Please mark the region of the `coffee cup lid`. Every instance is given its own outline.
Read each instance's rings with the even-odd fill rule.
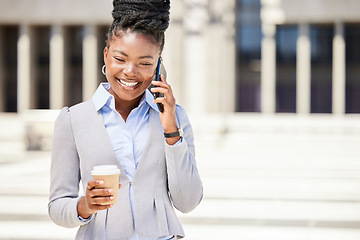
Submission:
[[[120,169],[115,165],[101,165],[97,166],[94,166],[93,170],[91,172],[92,175],[105,175],[118,174],[120,173]]]

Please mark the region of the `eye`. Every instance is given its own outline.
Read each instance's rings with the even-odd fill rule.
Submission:
[[[143,62],[139,64],[142,66],[152,66],[152,64],[151,63]]]
[[[115,60],[121,62],[125,62],[125,60],[121,58],[115,57],[114,58]]]

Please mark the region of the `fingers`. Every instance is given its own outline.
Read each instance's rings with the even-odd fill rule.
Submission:
[[[165,96],[163,97],[159,97],[155,99],[154,99],[153,103],[155,103],[155,104],[159,103],[163,104],[164,108],[164,111],[161,113],[163,114],[167,112],[175,112],[175,100],[170,100]]]
[[[94,206],[96,207],[111,206],[110,202],[115,199],[114,198],[113,196],[108,196],[106,197],[96,197],[92,198],[91,203],[92,205],[96,205]]]
[[[163,75],[161,75],[161,77],[162,81],[153,81],[152,84],[156,87],[154,87],[150,90],[153,92],[163,93],[164,95],[164,97],[159,97],[154,100],[154,103],[161,103],[165,105],[166,106],[174,106],[175,104],[175,100],[171,87],[166,81]]]
[[[165,91],[166,88],[168,92],[172,95],[172,91],[171,87],[166,81],[164,76],[162,74],[161,77],[161,81],[152,81],[152,84],[157,87],[153,88],[155,91],[155,89],[157,90],[163,88],[165,88],[162,90],[164,91],[156,91],[159,92],[164,93],[166,92],[162,92]]]
[[[96,210],[99,211],[108,209],[113,207],[113,204],[109,205],[96,205]]]
[[[165,84],[169,85],[166,80],[163,74],[160,74],[160,81],[156,81],[154,80],[153,82],[161,84]]]
[[[88,183],[86,194],[86,200],[88,208],[90,209],[92,213],[96,213],[97,211],[106,209],[110,208],[114,205],[112,204],[108,204],[114,199],[113,192],[115,190],[106,188],[101,188],[101,187],[104,183],[103,181],[99,180],[90,180]],[[119,183],[119,187],[121,186]]]
[[[104,184],[104,181],[100,180],[90,180],[88,183],[87,190],[91,190],[96,187],[98,187]]]
[[[171,87],[166,81],[165,77],[161,74],[161,81],[153,81],[152,83],[154,87],[150,88],[152,92],[163,93],[165,97],[159,97],[154,100],[153,103],[159,103],[163,104],[164,108],[164,111],[160,113],[160,119],[162,126],[165,131],[169,129],[177,129],[176,116],[176,101]]]
[[[163,93],[166,98],[164,99],[169,98],[170,98],[172,94],[172,93],[171,89],[170,89],[163,87],[155,87],[151,88],[151,91],[154,92]]]
[[[94,189],[89,191],[89,197],[92,198],[96,198],[100,197],[109,196],[113,195],[113,189]]]

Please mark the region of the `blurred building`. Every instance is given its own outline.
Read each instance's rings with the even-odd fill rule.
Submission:
[[[262,33],[256,33],[255,27],[249,24],[244,27],[244,31],[252,31],[256,39],[261,38],[261,47],[257,45],[261,50],[261,80],[256,84],[254,80],[251,85],[261,94],[260,108],[262,112],[328,113],[339,114],[360,112],[360,19],[360,1],[354,0],[263,0],[261,11],[261,25]],[[247,100],[239,95],[238,110],[255,108],[259,109],[259,105],[245,106],[241,103]],[[243,74],[239,70],[238,77],[238,88],[242,89],[249,80],[242,77]],[[245,45],[245,49],[238,52],[238,63],[245,61],[243,51],[247,57],[248,51]],[[249,58],[250,62],[258,60],[252,51]],[[239,48],[244,45],[241,41],[237,41]],[[251,78],[256,79],[254,72],[250,72]],[[239,39],[246,37],[239,32]],[[242,1],[245,6],[250,1]],[[258,99],[253,94],[254,103]],[[238,11],[243,12],[240,4]],[[253,42],[252,49],[257,48]],[[259,44],[259,40],[255,41]]]
[[[177,101],[192,113],[231,112],[258,112],[269,113],[284,112],[304,114],[313,113],[331,113],[335,114],[360,113],[360,1],[355,0],[172,0],[171,24],[166,34],[166,43],[163,55],[168,73],[168,78],[176,94]],[[112,0],[0,0],[0,112],[21,112],[28,109],[56,109],[90,99],[98,84],[105,79],[101,72],[105,35],[111,22]]]

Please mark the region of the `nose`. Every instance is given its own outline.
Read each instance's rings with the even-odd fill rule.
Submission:
[[[135,65],[131,63],[127,63],[123,71],[125,72],[123,73],[127,76],[134,76],[136,73],[136,67]]]

